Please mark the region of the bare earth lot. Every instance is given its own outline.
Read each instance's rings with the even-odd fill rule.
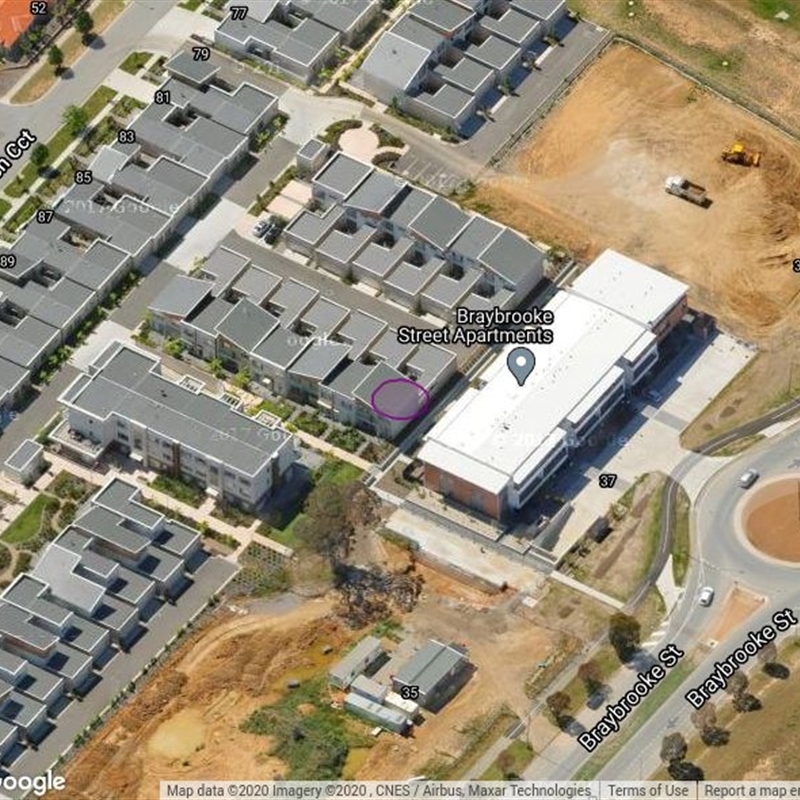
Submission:
[[[304,681],[322,672],[353,642],[369,631],[349,631],[334,614],[334,593],[323,598],[303,601],[293,610],[281,614],[256,612],[241,616],[226,611],[187,641],[144,688],[64,768],[68,788],[57,796],[62,800],[150,800],[158,795],[158,781],[173,779],[196,780],[230,775],[243,779],[269,779],[285,774],[285,765],[269,754],[270,740],[240,731],[239,725],[253,710],[276,701],[285,690],[288,678]],[[418,566],[426,586],[417,609],[401,617],[406,642],[416,645],[431,637],[466,643],[477,670],[467,685],[443,711],[427,716],[409,739],[382,733],[371,748],[352,749],[344,776],[368,779],[402,779],[413,773],[435,753],[457,754],[464,741],[458,729],[477,716],[506,704],[521,714],[530,704],[524,694],[524,682],[533,665],[549,656],[558,638],[557,634],[507,611],[505,595],[488,596],[425,567]],[[333,645],[334,651],[324,656],[323,646]],[[502,671],[504,681],[494,680]]]
[[[565,245],[583,259],[591,259],[608,246],[670,273],[691,285],[691,304],[716,316],[722,327],[760,346],[765,353],[747,372],[740,392],[728,392],[707,420],[702,420],[694,438],[701,438],[715,428],[731,426],[774,403],[800,383],[791,366],[800,299],[800,276],[792,272],[792,261],[800,251],[800,145],[737,108],[701,90],[668,67],[630,47],[617,44],[607,50],[533,136],[521,144],[496,177],[480,185],[468,203],[537,238]],[[664,192],[665,177],[679,173],[707,187],[713,205],[705,210]],[[738,138],[763,153],[761,168],[750,169],[721,162],[720,151]]]

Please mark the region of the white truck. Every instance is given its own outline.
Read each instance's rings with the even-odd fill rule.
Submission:
[[[706,189],[700,185],[692,182],[682,176],[676,175],[667,178],[665,182],[665,189],[667,193],[683,198],[695,204],[705,207],[708,205],[708,201]]]

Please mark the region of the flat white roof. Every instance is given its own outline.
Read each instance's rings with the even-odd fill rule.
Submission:
[[[567,291],[560,291],[546,306],[554,312],[553,344],[529,346],[537,359],[534,371],[521,388],[506,367],[507,356],[516,345],[508,345],[479,377],[487,383],[481,390],[469,389],[431,430],[420,453],[421,460],[495,493],[511,481],[519,485],[558,447],[566,434],[560,426],[571,415],[588,411],[587,402],[596,402],[619,375],[616,365],[620,358],[644,338],[651,342],[654,336],[641,325],[607,307]]]
[[[571,290],[627,316],[645,326],[652,327],[687,293],[689,286],[646,265],[608,248],[572,283]]]

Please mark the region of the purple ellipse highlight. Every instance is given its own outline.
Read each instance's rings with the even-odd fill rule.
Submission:
[[[412,380],[405,378],[395,378],[382,381],[371,394],[370,403],[374,411],[380,416],[393,421],[409,421],[417,418],[427,413],[430,407],[430,394],[424,387]]]

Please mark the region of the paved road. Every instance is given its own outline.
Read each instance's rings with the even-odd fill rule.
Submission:
[[[69,104],[80,104],[97,88],[128,53],[137,47],[146,35],[175,4],[178,0],[135,0],[102,35],[99,42],[89,49],[70,72],[45,97],[33,104],[22,106],[0,102],[0,145],[16,136],[22,128],[27,128],[42,141],[47,140],[60,127],[62,110]],[[6,181],[10,180],[25,162],[23,158],[5,176]]]
[[[780,435],[749,450],[739,458],[720,462],[720,468],[706,483],[693,509],[693,554],[685,588],[684,601],[674,610],[663,640],[652,649],[656,651],[672,641],[687,653],[708,642],[709,628],[726,596],[737,584],[765,597],[764,606],[739,629],[731,632],[725,641],[705,650],[692,674],[651,717],[637,733],[633,744],[624,747],[597,776],[601,779],[633,780],[648,777],[660,766],[659,751],[663,736],[676,730],[692,731],[689,716],[694,709],[685,699],[686,692],[700,684],[710,674],[713,663],[725,657],[743,641],[748,630],[759,628],[768,622],[775,611],[788,607],[800,615],[800,585],[798,569],[763,560],[744,545],[735,530],[736,507],[744,495],[736,480],[746,468],[754,467],[763,478],[798,470],[797,454],[800,447],[800,425],[796,425]],[[571,779],[590,756],[576,742],[547,772],[547,778],[555,780]],[[695,602],[701,585],[715,588],[716,600],[712,608],[703,608]],[[635,674],[631,671],[628,683],[634,684]],[[538,764],[536,777],[542,778]]]

